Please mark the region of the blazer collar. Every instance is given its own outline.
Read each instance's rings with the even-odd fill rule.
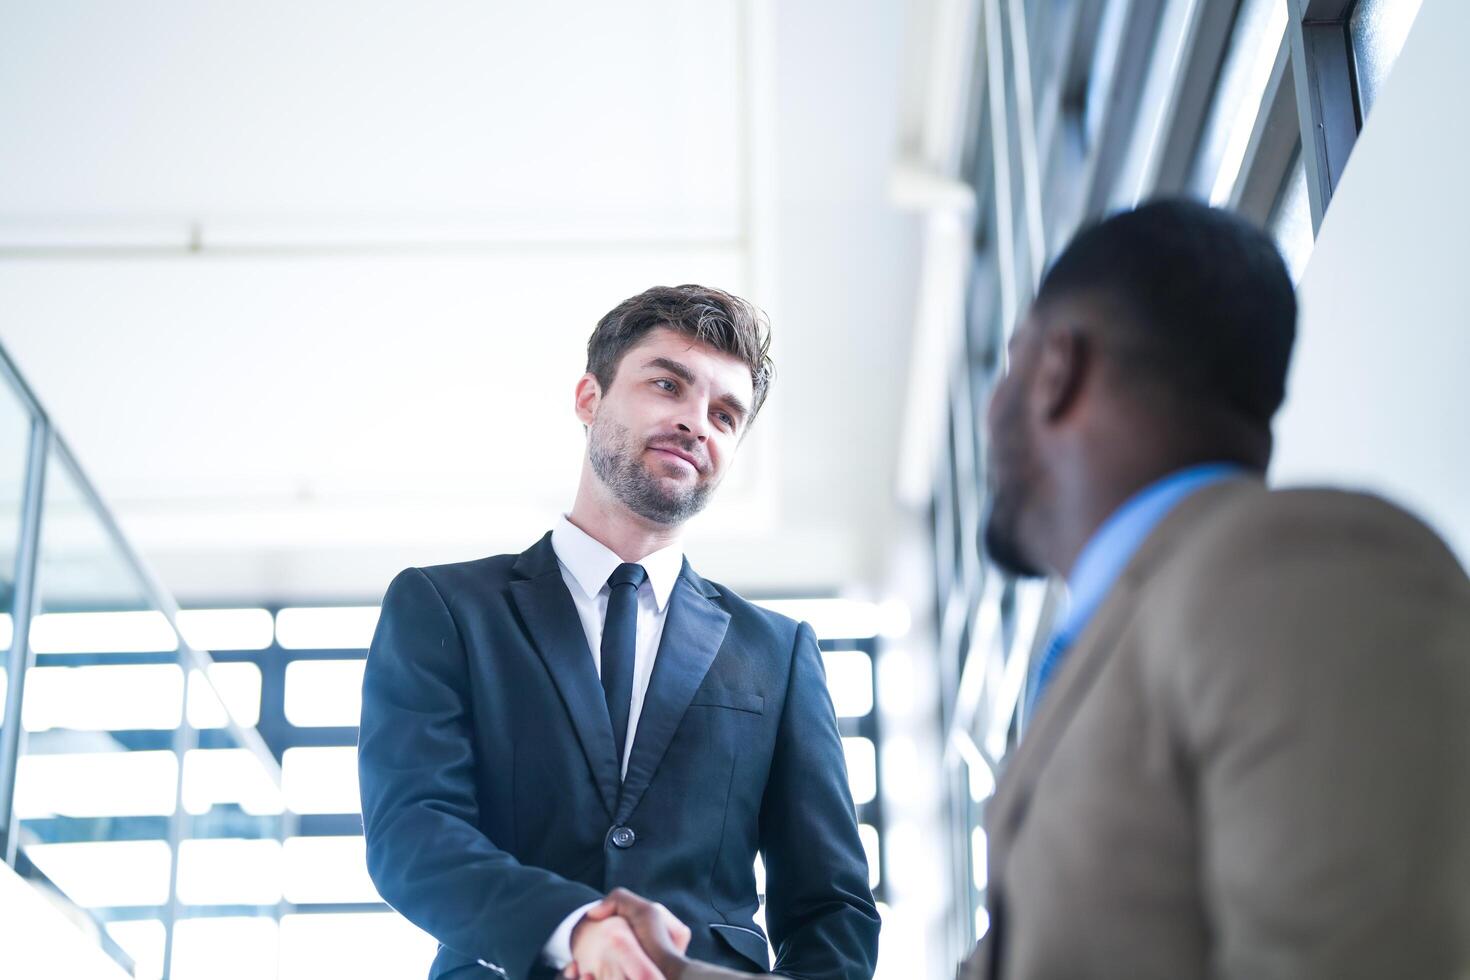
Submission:
[[[1028,731],[1013,751],[987,809],[986,823],[993,857],[1003,855],[1024,817],[1041,772],[1139,606],[1139,593],[1163,561],[1187,536],[1187,532],[1208,510],[1240,494],[1263,490],[1258,478],[1229,479],[1203,488],[1183,501],[1155,527],[1135,553],[1064,660]],[[1001,861],[991,860],[992,875],[1002,872]]]
[[[527,631],[559,691],[609,815],[620,823],[626,821],[647,789],[693,697],[723,643],[731,614],[718,603],[719,590],[696,574],[685,559],[673,589],[662,636],[637,728],[626,777],[620,784],[620,768],[602,686],[577,611],[566,587],[549,533],[515,560],[510,591]]]
[[[561,575],[549,533],[517,558],[511,570],[517,577],[510,582],[510,593],[525,627],[560,694],[609,816],[615,811],[619,790],[620,767],[603,690],[576,607]]]

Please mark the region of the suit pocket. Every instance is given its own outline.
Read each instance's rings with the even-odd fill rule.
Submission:
[[[723,707],[762,715],[764,708],[764,697],[750,692],[722,689],[699,690],[690,702],[691,706],[699,705],[717,707]]]
[[[770,968],[768,944],[765,937],[754,929],[723,923],[710,923],[710,929],[734,951],[758,967],[761,972],[768,972]]]

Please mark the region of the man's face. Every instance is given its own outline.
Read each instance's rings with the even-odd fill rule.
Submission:
[[[1014,574],[1030,577],[1045,575],[1028,534],[1035,512],[1040,470],[1031,434],[1030,390],[1039,351],[1040,326],[1033,310],[1014,333],[1009,344],[1008,369],[994,390],[987,414],[989,453],[987,473],[990,498],[984,537],[985,550],[997,565]]]
[[[748,423],[754,397],[750,369],[742,361],[670,329],[657,328],[624,354],[611,384],[590,406],[588,455],[594,473],[621,503],[643,518],[665,525],[679,525],[700,511],[725,474]]]

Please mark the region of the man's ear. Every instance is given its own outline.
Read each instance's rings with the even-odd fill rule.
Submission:
[[[596,414],[601,398],[601,387],[595,375],[589,372],[585,374],[578,380],[575,390],[574,409],[575,413],[584,426],[590,426]]]
[[[1074,408],[1079,398],[1088,373],[1094,369],[1094,349],[1086,333],[1071,325],[1051,324],[1044,330],[1040,339],[1037,367],[1034,376],[1033,403],[1046,421],[1056,421]]]

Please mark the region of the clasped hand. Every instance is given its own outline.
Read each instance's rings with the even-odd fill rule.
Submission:
[[[690,930],[663,905],[646,900],[628,890],[616,889],[586,913],[573,930],[571,941],[573,960],[563,975],[571,980],[680,980],[685,962],[683,955],[691,939]]]

